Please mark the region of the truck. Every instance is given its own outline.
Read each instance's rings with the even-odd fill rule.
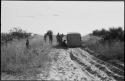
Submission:
[[[68,33],[66,38],[67,40],[67,47],[81,47],[81,34],[79,33]]]

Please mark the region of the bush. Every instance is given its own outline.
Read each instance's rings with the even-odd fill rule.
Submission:
[[[15,38],[19,38],[18,39],[22,38],[26,38],[32,35],[30,34],[32,33],[27,33],[27,32],[19,28],[12,28],[14,29],[10,30],[10,34]]]
[[[11,34],[5,33],[1,33],[1,44],[6,43],[13,40],[13,36]]]
[[[115,59],[119,60],[123,62],[124,60],[124,30],[120,27],[116,28],[109,28],[109,30],[101,29],[103,30],[94,30],[92,34],[93,35],[101,37],[103,37],[103,40],[102,40],[97,43],[99,43],[98,45],[96,44],[91,45],[93,44],[89,45],[88,46],[88,47],[96,52],[99,52],[100,53],[99,57],[105,60],[114,59]]]
[[[93,55],[100,59],[113,64],[114,65],[120,68],[124,68],[124,66],[122,66],[118,63],[114,63],[114,62],[118,61],[122,63],[124,63],[124,30],[120,27],[116,28],[109,28],[109,30],[101,29],[103,30],[95,30],[91,33],[93,34],[89,34],[93,37],[96,36],[96,37],[100,37],[101,39],[102,40],[97,40],[97,38],[95,43],[93,43],[94,40],[89,41],[91,40],[84,41],[85,45],[84,43],[85,46],[83,47],[86,47],[93,51],[94,52],[95,52]],[[113,59],[113,62],[112,61]]]
[[[92,33],[92,35],[96,36],[103,37],[105,41],[113,40],[117,40],[124,41],[124,30],[120,27],[116,28],[109,28],[109,30],[101,29],[103,30],[94,30]]]
[[[31,36],[31,33],[28,33],[23,30],[19,28],[13,28],[12,31],[11,29],[9,33],[1,33],[1,42],[2,46],[5,42],[6,45],[8,42],[13,40],[14,39],[23,39]]]

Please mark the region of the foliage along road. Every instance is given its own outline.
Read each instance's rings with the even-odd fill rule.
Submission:
[[[35,78],[30,78],[28,79],[45,80],[59,80],[70,81],[68,80],[77,81],[123,81],[124,79],[124,71],[121,70],[116,67],[113,66],[103,61],[102,61],[91,55],[86,51],[84,49],[78,48],[70,48],[66,49],[60,48],[55,48],[53,46],[48,54],[52,60],[50,64],[52,65],[47,67],[49,67],[49,68],[45,74],[45,72],[37,74]],[[40,37],[35,37],[37,38],[33,38],[31,42],[31,46],[35,48],[43,45],[45,43],[41,43],[40,45],[41,39]]]

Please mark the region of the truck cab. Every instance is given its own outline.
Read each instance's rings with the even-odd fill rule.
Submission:
[[[67,34],[67,46],[70,47],[80,47],[81,45],[81,34],[79,33],[71,33]]]

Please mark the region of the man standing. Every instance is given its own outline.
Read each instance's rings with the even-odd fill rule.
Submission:
[[[57,42],[59,45],[59,35],[60,37],[59,32],[56,36]]]
[[[29,48],[29,39],[27,37],[26,42],[26,47]]]

